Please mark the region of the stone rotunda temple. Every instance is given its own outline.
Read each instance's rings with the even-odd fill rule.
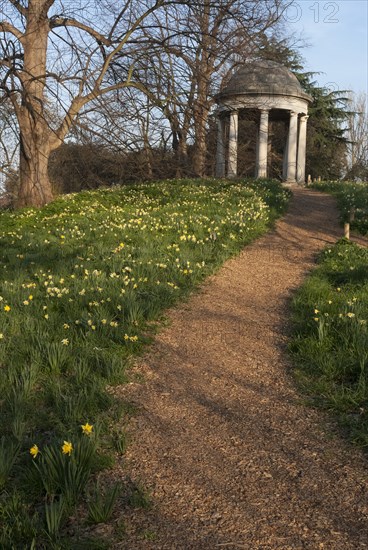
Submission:
[[[215,96],[217,104],[218,135],[217,140],[216,175],[220,177],[236,177],[238,173],[238,129],[239,113],[246,110],[255,114],[258,138],[256,146],[255,173],[256,178],[263,178],[268,176],[268,156],[270,152],[269,121],[283,121],[287,129],[287,135],[283,150],[283,165],[282,170],[283,180],[289,183],[305,183],[306,137],[308,113],[308,106],[313,98],[304,92],[297,78],[289,69],[275,62],[262,60],[257,60],[243,65],[235,72],[221,92]]]

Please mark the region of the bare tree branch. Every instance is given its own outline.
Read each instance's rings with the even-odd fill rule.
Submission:
[[[10,3],[17,9],[19,13],[25,16],[27,12],[27,8],[23,7],[20,2],[19,0],[9,0]]]
[[[23,41],[24,35],[20,30],[10,23],[6,21],[0,21],[0,32],[9,33],[10,33],[15,37],[21,42]]]
[[[91,36],[101,43],[107,46],[111,46],[111,40],[98,32],[93,28],[74,19],[60,16],[56,16],[50,19],[50,28],[65,27],[74,27],[86,32]]]

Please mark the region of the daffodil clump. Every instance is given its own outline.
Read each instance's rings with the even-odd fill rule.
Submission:
[[[120,404],[106,388],[125,381],[125,371],[128,359],[150,341],[162,312],[188,293],[227,259],[269,228],[275,218],[285,211],[290,194],[273,181],[243,182],[187,180],[163,182],[105,189],[64,196],[43,208],[0,213],[0,408],[0,436],[11,453],[4,452],[3,485],[10,500],[14,492],[20,500],[25,517],[42,502],[46,493],[48,500],[44,519],[52,532],[63,522],[52,523],[52,514],[65,513],[65,502],[71,503],[82,495],[91,471],[109,462],[106,453],[123,450],[124,444],[110,428],[112,418],[118,418]],[[8,541],[20,547],[34,536],[16,532],[9,527],[0,538],[0,547],[7,547]],[[106,432],[100,441],[94,428],[97,424]],[[74,480],[74,488],[68,489],[63,477]],[[81,425],[83,418],[92,420]]]
[[[295,329],[295,335],[291,346],[296,363],[298,379],[314,398],[315,402],[337,412],[341,421],[348,426],[353,439],[364,445],[368,445],[368,249],[359,247],[349,242],[343,240],[336,245],[325,250],[320,259],[320,265],[308,279],[296,297],[293,305]]]
[[[350,223],[352,229],[364,235],[368,234],[368,182],[339,182],[314,182],[313,187],[318,190],[331,193],[336,196],[341,216],[341,221]]]

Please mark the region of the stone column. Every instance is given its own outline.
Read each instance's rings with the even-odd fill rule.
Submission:
[[[283,157],[283,169],[282,173],[283,181],[286,181],[287,179],[287,175],[288,157],[287,159],[288,151],[288,147],[289,137],[287,133]]]
[[[216,165],[216,177],[221,178],[225,176],[225,154],[224,131],[224,120],[218,116],[217,121],[217,142]]]
[[[290,114],[290,119],[288,139],[287,160],[287,182],[294,183],[296,182],[297,151],[298,129],[298,113],[291,111]]]
[[[267,177],[267,168],[268,146],[268,133],[269,113],[269,109],[262,109],[261,111],[260,120],[259,135],[258,144],[257,159],[257,163],[256,178],[263,178]]]
[[[308,116],[304,114],[300,119],[299,132],[298,151],[297,178],[297,182],[303,184],[305,183],[305,176],[306,154],[306,148],[307,128],[307,124]]]
[[[230,111],[229,139],[228,162],[228,171],[227,175],[230,179],[237,176],[237,156],[238,134],[238,110]]]

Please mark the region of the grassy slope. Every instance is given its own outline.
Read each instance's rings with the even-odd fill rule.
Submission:
[[[129,358],[140,351],[152,333],[152,324],[166,308],[185,296],[228,258],[265,231],[286,208],[289,194],[273,182],[264,182],[190,181],[172,181],[87,192],[61,198],[41,210],[28,209],[0,215],[0,389],[1,393],[0,444],[0,519],[5,526],[0,535],[0,547],[5,548],[34,540],[38,549],[58,542],[59,530],[98,470],[111,464],[114,453],[123,451],[123,436],[114,429],[115,422],[122,414],[123,404],[114,401],[105,386],[124,382],[124,374]],[[92,425],[90,435],[82,427]],[[31,447],[36,456],[32,458],[29,452]]]

